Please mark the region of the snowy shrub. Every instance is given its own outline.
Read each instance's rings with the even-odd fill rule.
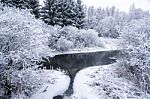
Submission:
[[[66,39],[67,41],[74,42],[76,33],[78,32],[78,29],[74,27],[70,26],[62,28],[58,26],[55,26],[53,30],[49,31],[51,32],[51,36],[49,36],[49,44],[50,48],[55,49],[54,47],[57,47],[55,45],[58,41],[60,38]]]
[[[148,17],[147,19],[133,20],[126,25],[125,25],[120,38],[120,45],[126,49],[123,53],[124,55],[124,56],[121,60],[126,64],[125,67],[127,70],[126,74],[127,73],[128,73],[132,74],[128,76],[132,76],[132,79],[129,79],[135,82],[141,89],[146,91],[150,93],[150,58],[149,59],[150,55],[150,36],[150,20]]]
[[[55,29],[51,31],[54,31],[52,32],[51,32],[51,36],[49,36],[49,47],[56,50],[60,51],[64,51],[75,48],[93,47],[102,46],[98,36],[98,33],[91,29],[87,30],[82,29],[80,30],[77,29],[77,28],[70,26],[65,27],[61,28],[57,26],[53,28]]]
[[[71,41],[69,41],[63,37],[59,38],[56,44],[54,44],[55,49],[59,51],[66,51],[72,48],[73,44]]]
[[[80,30],[80,34],[78,35],[80,39],[83,39],[83,41],[82,43],[86,44],[83,46],[87,47],[100,46],[102,46],[98,37],[98,32],[94,31],[96,30],[89,29],[87,30]]]
[[[1,86],[3,89],[3,94],[1,94],[1,96],[6,95],[10,95],[16,98],[20,96],[20,95],[24,95],[24,98],[28,96],[28,97],[36,91],[40,86],[43,82],[42,79],[38,79],[37,74],[35,74],[40,72],[41,71],[36,71],[34,70],[36,65],[33,61],[26,59],[26,57],[23,57],[22,53],[11,52],[8,54],[1,54],[0,67],[2,71],[0,73],[0,77],[1,81],[0,82]],[[34,68],[32,68],[32,65],[34,65]]]

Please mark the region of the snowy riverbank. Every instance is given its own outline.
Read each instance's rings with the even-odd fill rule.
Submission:
[[[77,73],[77,74],[74,81],[74,87],[73,85],[74,90],[74,94],[70,97],[67,99],[69,99],[72,97],[74,99],[131,99],[150,99],[147,97],[145,98],[144,93],[140,92],[140,90],[136,87],[135,87],[133,83],[125,79],[120,77],[115,73],[116,71],[115,65],[107,65],[103,66],[100,66],[90,67],[86,69],[84,69]]]
[[[43,76],[45,79],[45,84],[43,84],[41,88],[33,95],[32,96],[30,99],[53,99],[53,97],[59,95],[63,95],[63,94],[68,88],[70,81],[70,80],[69,76],[67,76],[63,73],[59,71],[51,70],[46,70],[40,75]]]
[[[58,71],[46,71],[45,74],[46,76],[51,78],[53,76],[54,79],[56,79],[56,83],[55,81],[54,84],[46,83],[40,88],[38,92],[31,97],[31,99],[52,99],[54,96],[61,95],[67,90],[70,80],[69,77]],[[92,90],[90,86],[86,86],[88,85],[83,83],[87,83],[87,80],[90,80],[88,76],[86,76],[86,73],[89,73],[89,71],[94,72],[93,69],[91,71],[91,68],[86,68],[88,69],[84,69],[76,75],[73,88],[74,90],[74,95],[78,97],[78,99],[81,99],[86,96],[87,99],[98,99],[99,95],[98,97],[95,93],[91,93]],[[117,39],[105,38],[102,37],[101,40],[104,46],[102,47],[86,48],[82,49],[75,49],[70,51],[64,52],[54,52],[52,53],[54,56],[60,54],[65,54],[80,53],[84,53],[93,52],[102,51],[117,50],[117,46],[116,44],[118,40]],[[99,67],[99,66],[95,67],[92,68],[100,68]],[[43,90],[46,90],[44,93]],[[84,91],[85,90],[87,91]]]

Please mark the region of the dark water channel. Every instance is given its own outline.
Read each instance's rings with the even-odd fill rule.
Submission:
[[[118,55],[119,51],[115,50],[110,50],[112,51],[102,51],[96,52],[80,53],[63,54],[62,54],[54,56],[54,57],[43,58],[44,61],[41,62],[43,65],[44,66],[49,70],[52,65],[54,69],[59,68],[66,70],[71,79],[70,84],[68,90],[63,94],[66,96],[70,96],[73,92],[73,83],[76,73],[81,70],[85,68],[94,66],[105,65],[111,64],[117,61],[116,60],[116,59],[111,57],[116,57]],[[62,99],[57,97],[56,97],[53,99]]]

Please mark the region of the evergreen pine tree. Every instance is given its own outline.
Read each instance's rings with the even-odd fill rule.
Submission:
[[[75,6],[75,2],[71,0],[64,0],[66,1],[62,4],[64,5],[63,8],[63,22],[65,26],[70,25],[75,26],[75,21],[76,23],[75,19],[76,21],[76,15],[75,8],[76,10]]]
[[[76,18],[77,16],[76,21],[76,27],[80,29],[82,29],[84,26],[84,21],[85,15],[83,7],[81,0],[77,0],[76,9]]]
[[[72,0],[47,0],[45,1],[45,5],[42,9],[42,18],[44,21],[45,22],[50,25],[58,25],[64,27],[62,26],[66,26],[70,25],[75,26],[76,23],[75,18],[76,20],[75,16],[76,18],[75,8],[76,10],[75,6],[75,2]]]
[[[70,13],[72,21],[72,26],[76,26],[76,20],[77,16],[75,15],[77,15],[76,10],[77,10],[76,6],[76,2],[73,1],[71,4],[71,13]]]
[[[57,0],[47,0],[43,3],[46,5],[42,8],[41,14],[42,12],[42,16],[41,17],[43,21],[49,25],[53,25],[54,27],[55,23],[54,20],[54,16],[56,12],[56,8],[58,8],[56,6]]]
[[[3,3],[5,7],[5,5],[6,5],[10,7],[16,6],[14,7],[18,8],[23,9],[27,8],[28,4],[27,4],[26,0],[1,0],[1,3]]]
[[[54,15],[54,19],[55,25],[64,26],[63,21],[63,0],[58,0],[56,6],[55,14]]]
[[[26,8],[31,9],[31,13],[35,15],[36,18],[39,18],[40,14],[39,16],[40,13],[39,12],[40,9],[39,0],[29,0],[27,1],[28,7]]]

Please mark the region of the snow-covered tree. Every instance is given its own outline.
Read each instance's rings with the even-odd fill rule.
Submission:
[[[122,31],[121,35],[120,39],[121,38],[120,42],[121,46],[122,47],[126,49],[124,54],[124,58],[123,59],[126,64],[125,66],[128,72],[128,74],[132,74],[133,75],[129,75],[133,77],[132,79],[129,79],[135,82],[140,88],[146,92],[150,93],[150,74],[150,49],[150,34],[150,19],[148,18],[143,18],[145,19],[133,20],[125,25]]]
[[[28,5],[26,2],[26,0],[1,0],[1,4],[2,2],[3,4],[11,7],[15,6],[15,7],[24,9],[29,6]]]
[[[100,20],[98,24],[96,24],[98,25],[93,28],[98,32],[99,32],[99,35],[102,36],[107,37],[111,37],[115,38],[118,37],[119,34],[118,33],[116,27],[116,19],[110,16],[108,17],[103,18],[105,19]]]
[[[55,25],[54,20],[55,19],[53,19],[55,15],[55,11],[57,6],[56,7],[57,0],[45,0],[44,3],[45,4],[43,8],[42,9],[42,16],[41,16],[43,21],[48,24],[51,25]]]
[[[42,9],[42,19],[48,24],[54,26],[54,25],[58,25],[63,27],[64,26],[73,25],[71,26],[76,26],[76,17],[77,17],[76,13],[76,9],[75,5],[76,5],[74,1],[72,0],[47,0],[45,1],[45,5]]]
[[[76,23],[76,27],[80,29],[82,29],[83,28],[85,24],[84,23],[85,19],[84,21],[85,15],[85,14],[81,0],[77,0],[76,9],[76,18],[77,16]]]
[[[114,16],[116,11],[116,10],[115,6],[114,6],[110,8],[110,16]]]
[[[36,18],[39,18],[40,17],[40,13],[39,10],[40,12],[40,7],[39,0],[28,0],[27,3],[28,3],[28,7],[27,8],[31,10],[31,13],[35,15]]]
[[[133,20],[137,19],[141,19],[147,17],[149,17],[149,12],[148,11],[144,11],[140,8],[136,8],[134,4],[130,7],[129,14],[130,21],[131,20],[135,19]]]
[[[99,23],[99,21],[105,18],[105,10],[101,8],[99,8],[96,10],[96,14],[95,17],[96,15],[96,19]]]
[[[16,9],[12,7],[3,7],[3,10],[0,10],[0,88],[1,88],[0,92],[1,96],[5,95],[10,96],[16,98],[20,98],[27,99],[27,96],[31,96],[36,90],[43,82],[39,76],[37,77],[38,73],[40,73],[40,71],[35,69],[39,66],[36,65],[36,61],[43,55],[42,53],[48,49],[49,48],[47,42],[48,42],[48,38],[46,38],[47,34],[45,34],[50,28],[43,22],[39,20],[36,20],[29,10],[22,10]]]
[[[65,26],[69,25],[74,26],[76,26],[76,16],[77,18],[76,13],[77,15],[76,10],[76,3],[72,0],[65,0],[63,8],[63,21]]]
[[[93,6],[89,6],[91,7],[88,7],[87,11],[86,20],[86,27],[90,29],[93,29],[95,25],[96,21],[95,23],[95,10]]]

